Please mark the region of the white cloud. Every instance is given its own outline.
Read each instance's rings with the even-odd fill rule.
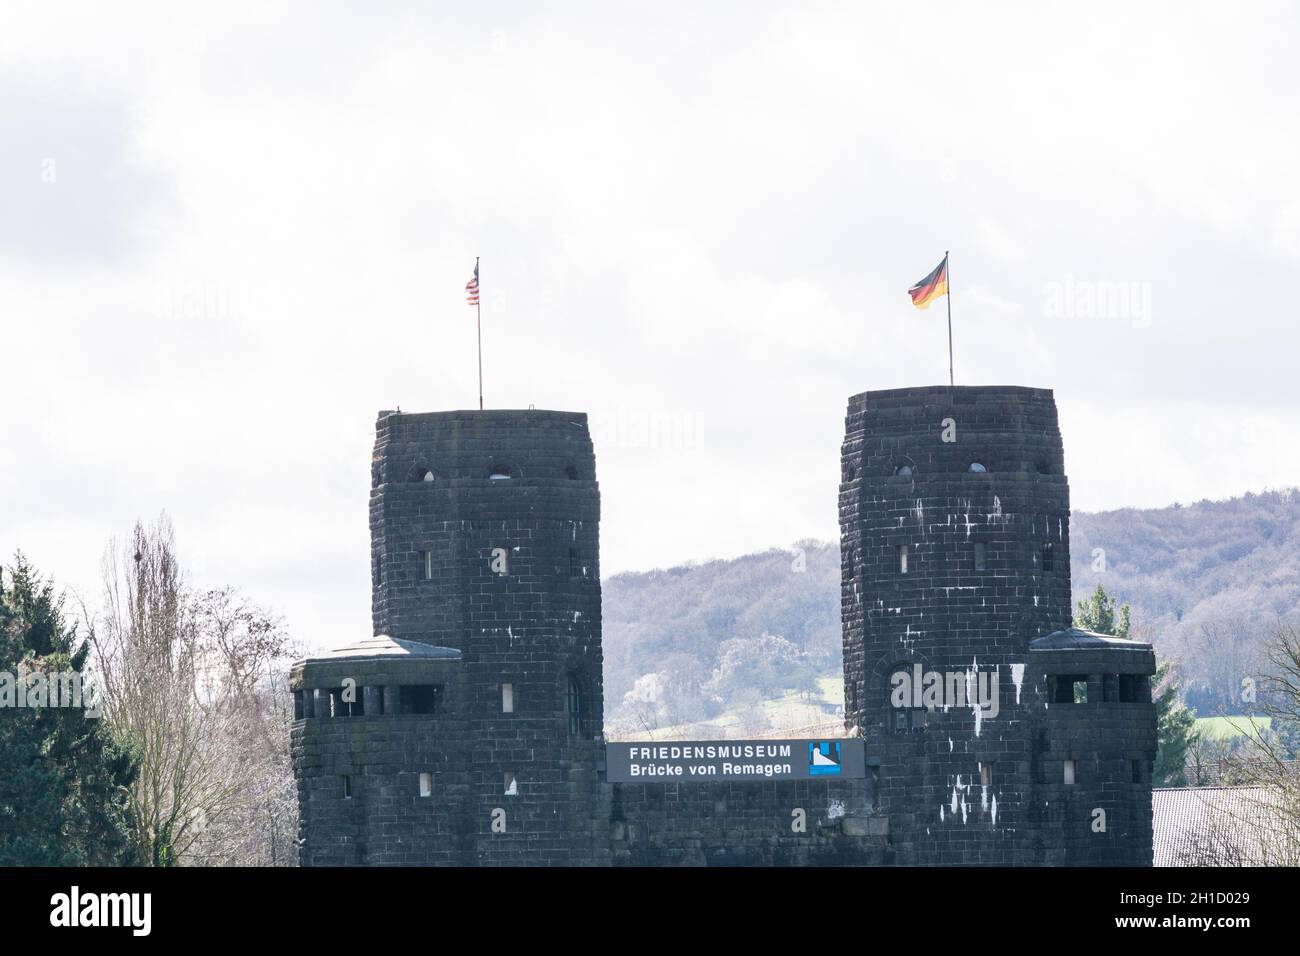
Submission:
[[[48,571],[90,595],[105,538],[166,507],[198,577],[237,584],[283,611],[304,639],[333,644],[369,627],[365,505],[371,428],[376,410],[472,407],[476,399],[473,315],[460,296],[475,254],[484,256],[484,361],[489,405],[586,409],[595,421],[650,415],[700,426],[689,446],[647,448],[620,441],[599,445],[605,573],[833,536],[844,398],[861,390],[943,381],[948,367],[944,304],[918,314],[903,292],[952,248],[957,381],[1056,387],[1076,508],[1183,501],[1296,481],[1293,364],[1300,333],[1290,314],[1300,156],[1294,64],[1299,20],[1287,6],[1091,5],[1085,14],[1040,4],[873,9],[851,4],[660,8],[633,16],[594,4],[540,12],[519,3],[433,14],[417,4],[375,10],[301,3],[204,8],[39,5],[10,16],[0,40],[0,105],[42,103],[75,120],[54,197],[97,221],[57,220],[69,240],[117,234],[105,259],[0,243],[6,360],[0,386],[7,427],[0,449],[0,547],[23,547]],[[1067,276],[1091,283],[1138,283],[1150,293],[1151,321],[1045,314],[1045,289]],[[42,110],[9,109],[9,159],[42,158]],[[1245,422],[1263,437],[1252,447],[1230,437]],[[103,172],[117,169],[129,192],[105,191]],[[21,193],[35,219],[43,194]],[[11,173],[0,189],[32,190]]]

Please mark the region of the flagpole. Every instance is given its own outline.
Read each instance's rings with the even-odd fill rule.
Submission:
[[[480,411],[484,409],[483,394],[481,344],[481,302],[482,288],[479,267],[479,257],[476,256],[476,262],[475,275],[477,283],[476,312],[476,319],[478,346],[478,362],[479,396]]]
[[[950,267],[948,259],[949,255],[949,251],[945,250],[945,255],[944,266],[947,289],[948,333],[948,337],[950,364],[950,387],[954,387],[955,383],[953,368],[953,356],[951,310],[951,305],[952,293]]]

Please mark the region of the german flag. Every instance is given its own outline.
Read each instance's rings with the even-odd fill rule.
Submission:
[[[948,293],[947,255],[931,273],[911,287],[908,291],[915,306],[920,309],[926,309],[933,300]]]

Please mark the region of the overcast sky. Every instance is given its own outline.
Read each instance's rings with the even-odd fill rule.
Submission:
[[[1297,266],[1300,261],[1300,18],[1284,4],[771,4],[489,4],[220,4],[29,4],[6,10],[0,50],[0,554],[22,548],[44,571],[98,603],[98,564],[107,539],[166,508],[196,584],[235,584],[285,616],[297,637],[324,646],[369,634],[368,471],[376,411],[465,409],[476,405],[474,314],[462,295],[476,255],[482,256],[484,366],[488,407],[581,409],[592,417],[603,503],[602,554],[605,575],[837,537],[838,454],[847,395],[867,390],[946,381],[945,302],[917,312],[905,292],[950,250],[957,382],[1055,388],[1075,510],[1158,505],[1294,485],[1300,476]]]

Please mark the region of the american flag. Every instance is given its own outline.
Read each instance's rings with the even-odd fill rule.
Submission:
[[[472,306],[479,306],[479,268],[476,261],[473,276],[466,286],[467,303]]]

